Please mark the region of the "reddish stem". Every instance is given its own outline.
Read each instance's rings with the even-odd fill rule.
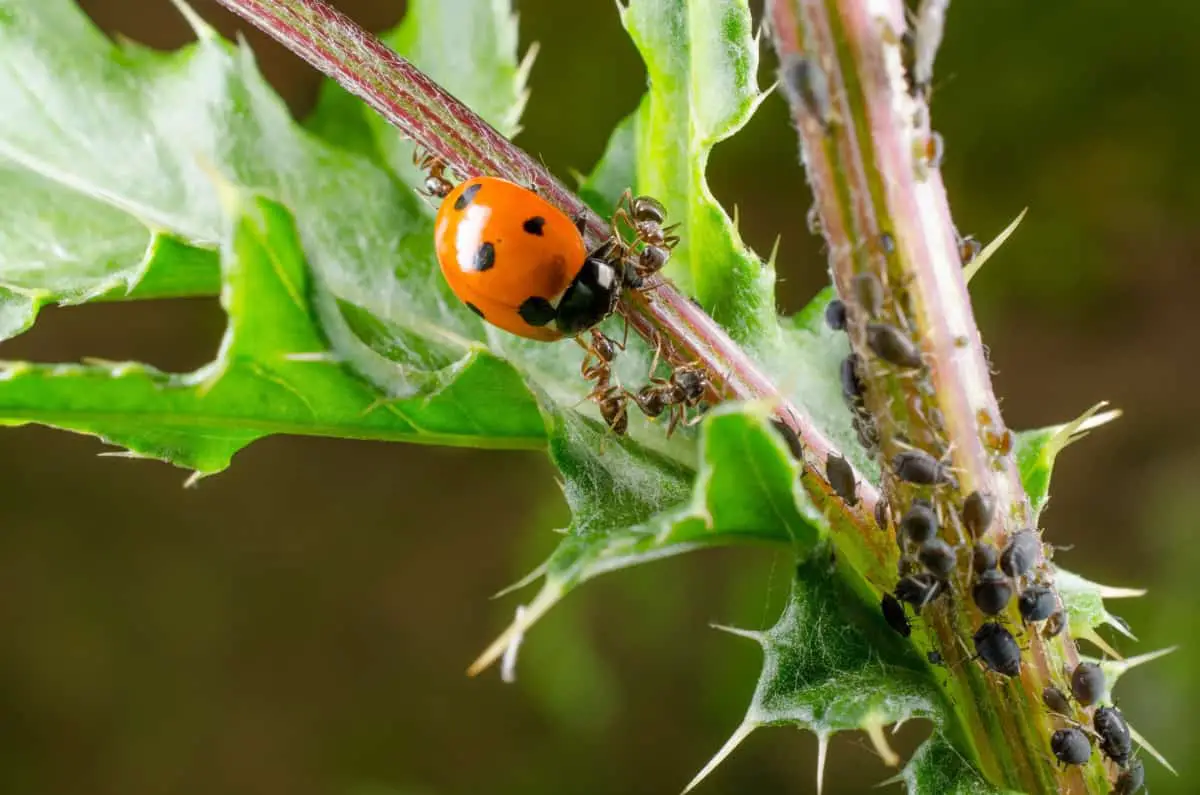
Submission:
[[[410,63],[344,15],[319,0],[218,0],[222,5],[250,21],[364,101],[423,149],[444,161],[460,176],[495,175],[535,187],[543,197],[572,216],[585,218],[587,243],[595,246],[610,236],[609,225],[536,161]],[[765,399],[775,405],[778,417],[802,440],[806,471],[823,474],[826,457],[838,454],[833,445],[798,408],[789,402],[738,345],[701,309],[664,279],[645,293],[626,291],[621,310],[637,333],[649,341],[661,336],[671,363],[697,362],[704,367],[721,399]],[[845,517],[864,537],[874,534],[872,513],[879,494],[871,483],[858,474],[860,502],[854,507],[846,507]],[[831,497],[832,490],[822,475],[803,479],[819,506],[843,503]]]

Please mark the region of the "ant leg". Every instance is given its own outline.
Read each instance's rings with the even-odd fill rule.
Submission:
[[[653,335],[654,353],[651,364],[649,368],[649,374],[652,380],[662,358],[663,348],[663,340],[661,334],[656,330]]]
[[[681,419],[681,415],[683,411],[683,407],[677,404],[670,407],[670,421],[667,428],[666,437],[669,439],[679,424]]]

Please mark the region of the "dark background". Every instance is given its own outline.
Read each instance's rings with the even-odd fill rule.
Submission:
[[[526,639],[517,685],[464,677],[464,667],[508,620],[516,599],[487,598],[542,559],[567,515],[541,454],[481,452],[315,439],[271,438],[240,453],[232,470],[183,491],[184,473],[161,464],[99,458],[96,441],[32,427],[0,432],[4,504],[0,551],[0,792],[97,795],[146,793],[396,795],[677,793],[739,722],[757,674],[757,648],[707,628],[710,621],[757,628],[773,622],[785,583],[786,560],[761,550],[704,553],[609,576],[572,595]],[[978,277],[973,292],[1008,423],[1021,429],[1067,420],[1099,399],[1112,400],[1126,416],[1062,455],[1044,528],[1064,565],[1105,583],[1151,586],[1149,598],[1116,604],[1143,641],[1117,644],[1131,654],[1182,642],[1182,652],[1130,674],[1117,691],[1122,709],[1184,772],[1178,780],[1148,761],[1154,793],[1192,792],[1197,648],[1195,517],[1200,506],[1200,432],[1195,421],[1200,174],[1194,153],[1200,3],[1101,0],[955,2],[938,68],[934,121],[948,144],[944,172],[960,229],[988,240],[1027,204],[1031,213],[1008,246]],[[610,0],[520,0],[523,42],[541,42],[522,142],[560,174],[591,168],[613,124],[636,105],[645,75]],[[824,262],[802,221],[809,202],[781,99],[772,98],[744,132],[716,149],[710,173],[715,192],[730,207],[737,203],[748,240],[763,253],[781,232],[781,303],[796,310],[825,280]],[[3,358],[133,357],[181,371],[208,361],[224,322],[214,300],[48,310],[34,331],[0,348]],[[815,738],[777,729],[758,732],[702,787],[702,793],[812,792]],[[189,31],[167,0],[91,0],[83,5],[105,28],[163,48],[184,44]],[[245,31],[267,75],[300,114],[310,107],[320,78],[308,66],[204,1],[197,8],[226,32]],[[862,792],[889,774],[858,735],[834,740],[826,792]],[[342,0],[336,4],[374,30],[396,22],[402,2]],[[909,749],[929,728],[914,724],[901,732],[899,745]]]

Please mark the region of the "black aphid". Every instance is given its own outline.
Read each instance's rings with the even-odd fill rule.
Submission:
[[[1132,748],[1131,733],[1127,723],[1120,712],[1116,707],[1100,707],[1096,710],[1093,720],[1093,727],[1096,733],[1100,738],[1100,748],[1105,755],[1119,766],[1123,767],[1128,763]]]
[[[1018,607],[1023,620],[1028,623],[1047,620],[1058,609],[1058,601],[1052,589],[1042,585],[1033,585],[1023,590],[1018,598]]]
[[[895,597],[899,600],[908,604],[918,611],[938,596],[944,588],[944,583],[929,573],[918,573],[901,577],[895,588]]]
[[[869,317],[873,319],[879,317],[882,311],[884,297],[882,285],[877,277],[871,273],[860,273],[854,277],[852,285],[856,300],[860,307],[865,310]]]
[[[928,501],[916,499],[900,521],[900,527],[905,536],[912,542],[916,544],[922,544],[935,536],[938,529],[938,520],[932,506]]]
[[[861,377],[861,360],[857,354],[851,353],[842,361],[840,369],[840,379],[844,398],[853,410],[862,406],[864,398],[865,385]]]
[[[852,506],[858,503],[856,482],[853,469],[846,459],[830,453],[826,461],[826,475],[829,483],[834,490],[848,505]]]
[[[973,570],[977,575],[989,570],[996,569],[998,565],[998,554],[995,548],[985,542],[978,542],[973,546],[972,561]]]
[[[909,637],[911,633],[911,626],[900,601],[891,594],[885,593],[882,598],[881,605],[882,613],[885,620],[892,629],[903,637]]]
[[[830,328],[836,331],[841,331],[845,329],[847,318],[846,308],[844,303],[839,299],[834,299],[827,305],[824,316],[826,321]]]
[[[1035,530],[1022,530],[1012,535],[1008,543],[1001,554],[1000,564],[1005,573],[1013,577],[1023,576],[1031,570],[1041,550],[1041,542]]]
[[[1007,607],[1012,598],[1013,592],[1011,581],[995,568],[985,571],[977,577],[972,590],[972,598],[978,608],[986,615],[997,615],[1003,612]]]
[[[1127,768],[1121,772],[1116,780],[1112,795],[1134,795],[1143,789],[1145,782],[1145,773],[1142,761],[1135,759],[1129,763]]]
[[[940,652],[933,650],[927,651],[927,659],[930,664],[935,665],[944,665],[944,660]]]
[[[1011,677],[1020,675],[1021,658],[1020,648],[1010,632],[999,623],[987,622],[982,625],[973,636],[976,654],[989,670]]]
[[[918,552],[918,559],[931,573],[942,579],[948,578],[954,570],[957,562],[957,556],[955,548],[950,546],[947,542],[935,537],[922,544]]]
[[[908,369],[920,368],[924,363],[918,346],[900,330],[892,326],[880,323],[869,323],[866,330],[868,346],[875,355],[892,365]]]
[[[1071,693],[1082,706],[1089,706],[1103,697],[1106,689],[1106,684],[1104,672],[1098,664],[1089,662],[1080,662],[1071,674]]]
[[[1048,639],[1052,638],[1060,634],[1066,628],[1067,618],[1064,611],[1060,610],[1051,615],[1044,626],[1042,632],[1042,637]]]
[[[1077,728],[1072,727],[1057,730],[1052,734],[1050,743],[1051,749],[1055,756],[1064,767],[1070,765],[1081,765],[1087,762],[1091,754],[1091,746],[1087,736],[1083,731]]]
[[[977,490],[968,495],[963,504],[962,513],[963,523],[973,537],[978,537],[984,534],[990,527],[994,518],[995,501],[991,494]]]
[[[908,450],[896,454],[892,461],[892,468],[894,473],[900,480],[917,485],[935,485],[949,482],[950,478],[948,468],[927,452],[919,450]]]
[[[803,462],[803,446],[799,437],[793,429],[780,419],[775,418],[770,421],[774,428],[783,439],[794,459]]]
[[[1055,686],[1048,686],[1043,689],[1042,698],[1043,704],[1052,712],[1067,716],[1071,716],[1071,710],[1069,702],[1065,693]]]
[[[780,66],[781,85],[791,105],[802,107],[807,115],[819,124],[824,132],[828,134],[834,121],[834,113],[831,98],[828,78],[823,69],[811,59],[797,56],[788,56]]]
[[[877,502],[874,510],[874,514],[878,527],[882,530],[886,530],[890,525],[890,514],[889,505],[886,497],[881,495]]]

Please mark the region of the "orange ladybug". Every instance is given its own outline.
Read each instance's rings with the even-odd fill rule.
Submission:
[[[551,341],[581,334],[614,313],[623,284],[622,258],[613,256],[613,240],[589,253],[575,222],[532,191],[504,179],[484,176],[464,181],[444,195],[435,220],[435,247],[443,275],[456,296],[481,318],[504,330],[529,339]],[[442,194],[437,183],[429,191]]]

